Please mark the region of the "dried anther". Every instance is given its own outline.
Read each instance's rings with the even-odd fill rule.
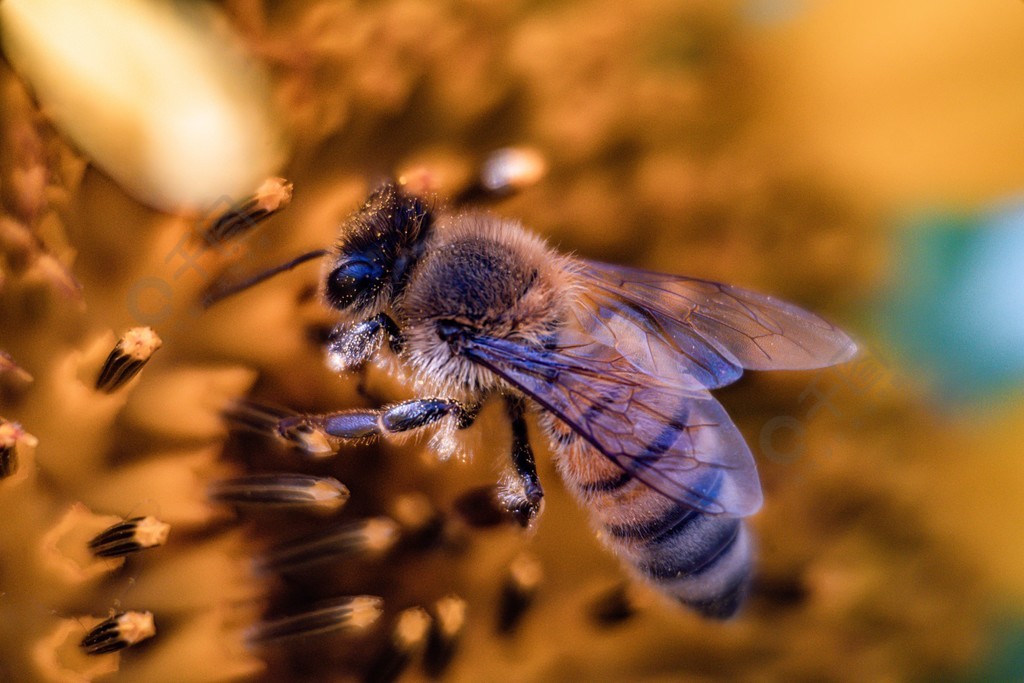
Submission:
[[[293,425],[283,425],[278,434],[281,441],[300,450],[312,457],[317,458],[329,456],[336,453],[336,447],[332,438],[322,429],[307,423],[298,423]]]
[[[509,147],[496,150],[490,154],[481,167],[480,181],[483,186],[493,193],[505,194],[522,190],[539,182],[547,172],[547,163],[541,153],[534,149],[523,147]]]
[[[434,507],[428,497],[420,493],[410,493],[398,496],[390,507],[390,515],[399,524],[402,534],[402,547],[406,549],[426,550],[437,546],[444,541],[447,525],[445,515]]]
[[[486,485],[467,490],[456,498],[453,504],[453,509],[460,519],[470,526],[477,528],[489,528],[498,526],[502,524],[519,524],[519,521],[500,500],[499,493],[495,485]]]
[[[0,442],[0,479],[7,478],[16,472],[18,464],[17,461],[17,455],[14,443],[8,444]]]
[[[239,427],[263,435],[270,433],[275,429],[278,422],[283,418],[297,415],[294,411],[281,409],[245,400],[239,400],[234,402],[223,412],[223,416]]]
[[[9,354],[0,350],[0,375],[8,375],[20,382],[26,384],[31,382],[33,378],[29,373],[19,366]]]
[[[132,553],[164,544],[169,534],[170,525],[160,521],[153,517],[136,517],[114,525],[94,537],[89,543],[90,550],[98,557],[105,557],[109,558],[122,557]]]
[[[435,617],[429,635],[424,658],[424,668],[431,677],[438,677],[444,672],[454,657],[460,637],[465,627],[467,602],[458,596],[450,595],[437,600],[434,611]]]
[[[257,474],[221,481],[212,485],[209,491],[210,498],[222,503],[269,508],[287,508],[327,513],[335,511],[345,503],[350,495],[348,489],[334,478],[297,474]]]
[[[138,374],[162,343],[160,338],[152,328],[146,327],[130,328],[117,343],[107,358],[96,381],[96,389],[106,393],[111,393],[121,387]]]
[[[510,565],[502,588],[498,618],[498,630],[503,633],[511,633],[516,630],[524,614],[532,604],[543,577],[543,571],[538,559],[531,555],[525,553],[516,557]]]
[[[21,430],[17,424],[0,419],[0,478],[5,478],[13,474],[17,469],[17,454],[16,449],[19,435]]]
[[[36,439],[24,431],[18,423],[7,421],[0,417],[0,480],[12,475],[17,471],[18,465],[17,448],[19,443],[24,442],[32,446],[36,443]]]
[[[330,435],[319,421],[311,417],[299,415],[282,419],[274,428],[275,436],[283,443],[300,450],[312,457],[324,457],[332,455],[337,452],[340,440]]]
[[[426,644],[432,620],[428,613],[423,608],[415,607],[403,611],[397,618],[389,645],[380,654],[370,668],[365,680],[375,683],[386,683],[397,679]]]
[[[236,427],[262,436],[271,435],[278,436],[278,425],[287,418],[295,418],[300,415],[296,412],[265,405],[246,400],[238,400],[231,403],[223,412],[223,417]]]
[[[638,608],[637,601],[629,584],[625,583],[620,583],[606,591],[596,598],[589,608],[590,616],[601,626],[613,626],[629,619],[636,615]]]
[[[320,532],[279,546],[271,550],[261,564],[261,568],[273,572],[288,573],[327,561],[332,561],[345,557],[380,554],[392,547],[398,538],[399,528],[397,523],[386,517],[378,517],[344,525],[326,532]]]
[[[260,223],[286,207],[291,201],[293,190],[293,184],[283,178],[272,177],[264,181],[254,194],[233,205],[219,216],[206,231],[205,238],[210,245],[222,243],[254,228]]]
[[[480,168],[476,180],[457,197],[456,203],[460,204],[505,198],[524,190],[540,181],[547,172],[547,160],[536,150],[524,147],[508,147],[495,150],[485,159]]]
[[[249,641],[255,644],[261,644],[286,639],[315,636],[336,631],[357,631],[366,629],[378,619],[383,610],[383,599],[373,596],[355,596],[336,599],[309,611],[265,622],[254,627],[249,632]]]
[[[114,652],[136,644],[155,635],[155,626],[152,612],[143,612],[129,611],[116,614],[100,623],[91,629],[82,640],[80,644],[87,654],[96,655]]]

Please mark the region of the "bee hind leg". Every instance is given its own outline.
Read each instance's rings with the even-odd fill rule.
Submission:
[[[512,463],[516,483],[512,486],[505,486],[501,496],[503,503],[508,511],[524,527],[528,526],[536,517],[540,511],[544,493],[540,483],[533,452],[528,439],[525,408],[522,398],[507,398],[506,404],[512,430]]]

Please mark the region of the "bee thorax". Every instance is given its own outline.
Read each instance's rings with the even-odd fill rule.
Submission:
[[[526,233],[518,224],[483,215],[468,214],[444,218],[439,222],[437,231],[411,275],[403,295],[395,304],[395,312],[407,338],[406,356],[425,385],[465,393],[481,392],[500,387],[507,389],[489,370],[467,358],[466,348],[475,339],[513,339],[532,344],[549,337],[565,318],[566,299],[564,282],[567,269],[563,258],[550,251],[542,241]]]

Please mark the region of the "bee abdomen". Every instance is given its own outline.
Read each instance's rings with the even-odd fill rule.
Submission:
[[[653,544],[658,543],[665,539],[684,533],[689,526],[699,521],[700,514],[696,510],[680,505],[673,505],[667,513],[647,522],[621,525],[609,524],[605,526],[606,532],[612,537],[616,539],[639,541],[646,544]]]
[[[589,509],[608,544],[643,577],[670,596],[705,616],[724,619],[734,615],[745,597],[752,573],[752,542],[744,520],[739,518],[702,513],[691,505],[667,498],[637,478],[637,468],[621,468],[590,447],[576,443],[560,448],[559,434],[568,430],[551,418],[544,426],[549,430],[563,477],[584,506]],[[725,478],[720,470],[712,470],[692,483],[691,489],[697,499],[717,500]]]
[[[681,504],[675,504],[659,517],[646,523],[605,527],[609,539],[621,545],[623,554],[641,574],[658,587],[684,604],[708,617],[728,618],[736,612],[742,603],[751,575],[751,552],[749,535],[742,519],[707,515]]]

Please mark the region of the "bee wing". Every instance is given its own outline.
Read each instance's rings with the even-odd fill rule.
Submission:
[[[607,320],[610,312],[619,319],[639,320],[638,327],[683,351],[682,362],[694,364],[688,357],[695,357],[700,367],[688,370],[708,388],[723,386],[738,378],[743,369],[761,370],[812,369],[845,362],[855,355],[857,347],[845,333],[823,319],[792,304],[761,294],[714,282],[587,261],[580,272],[585,284],[583,298],[589,298],[580,309],[594,318],[578,321],[581,327],[591,333],[603,325],[597,320]]]
[[[578,336],[572,341],[562,341],[554,348],[543,349],[503,339],[475,337],[466,341],[462,351],[469,359],[485,367],[539,403],[627,473],[668,497],[706,513],[739,516],[750,515],[760,507],[762,499],[756,468],[747,445],[721,405],[703,388],[684,386],[644,372],[614,348]]]

